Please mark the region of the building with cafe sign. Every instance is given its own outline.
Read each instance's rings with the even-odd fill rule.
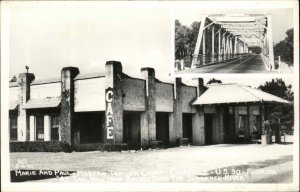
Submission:
[[[107,61],[104,73],[81,74],[79,69],[74,67],[66,67],[61,70],[61,79],[36,80],[33,73],[24,73],[20,74],[17,82],[10,82],[9,89],[9,130],[11,142],[40,142],[57,140],[66,143],[75,151],[97,150],[101,144],[117,145],[123,144],[131,148],[150,147],[151,143],[159,141],[166,147],[178,146],[179,139],[187,138],[192,145],[204,145],[211,144],[249,142],[253,140],[262,140],[263,144],[269,143],[270,130],[266,128],[264,123],[267,119],[266,106],[275,103],[289,103],[288,101],[253,88],[237,84],[215,84],[204,87],[202,78],[198,79],[198,87],[184,85],[179,77],[174,84],[162,82],[155,78],[155,70],[151,68],[141,68],[143,79],[133,78],[123,72],[121,62]],[[261,138],[259,133],[263,133]]]

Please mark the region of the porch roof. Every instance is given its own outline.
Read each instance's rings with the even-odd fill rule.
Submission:
[[[283,103],[290,104],[290,102],[281,98],[257,89],[242,85],[234,83],[235,84],[215,84],[209,85],[207,90],[199,97],[194,101],[192,105],[196,105],[219,104],[228,104],[233,103],[231,104],[244,103],[254,103],[258,102],[265,103],[269,102],[276,103]]]
[[[9,101],[9,110],[16,110],[18,105],[18,101],[16,100],[14,101]]]
[[[46,98],[32,99],[28,100],[28,101],[24,106],[25,109],[29,109],[46,108],[52,108],[57,107],[59,106],[61,101],[60,97],[48,97]]]

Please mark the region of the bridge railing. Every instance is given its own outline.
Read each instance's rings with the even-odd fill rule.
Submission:
[[[274,58],[272,59],[267,55],[266,55],[262,53],[261,56],[264,63],[269,71],[280,71],[280,65],[281,61],[280,63],[280,58],[277,59],[279,59],[277,62]]]
[[[239,54],[225,54],[227,55],[222,54],[206,55],[202,54],[194,55],[193,57],[189,56],[183,58],[183,59],[175,61],[175,71],[181,71],[186,69],[195,68],[212,64],[215,64],[229,61],[240,58],[250,54],[246,53],[241,53]]]
[[[243,53],[245,54],[225,54],[227,55],[222,54],[206,55],[201,54],[195,55],[194,54],[193,60],[192,67],[196,67],[195,68],[207,65],[220,63],[243,57],[244,56],[249,54]]]

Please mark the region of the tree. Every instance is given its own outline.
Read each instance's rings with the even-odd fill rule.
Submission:
[[[200,22],[193,22],[190,27],[183,25],[177,20],[175,20],[175,59],[183,59],[186,57],[192,57],[195,47],[197,40],[198,33],[200,24]]]
[[[185,56],[186,58],[188,47],[188,42],[189,28],[183,25],[177,20],[175,22],[175,59],[183,59]]]
[[[267,82],[263,85],[260,85],[259,88],[263,91],[290,101],[292,103],[291,105],[283,104],[276,104],[268,105],[267,109],[269,113],[269,120],[271,127],[274,127],[279,125],[283,131],[291,131],[293,127],[294,123],[294,107],[293,103],[294,97],[293,91],[291,90],[292,86],[290,85],[286,85],[285,82],[281,79],[272,79],[272,81]]]
[[[294,46],[293,42],[294,38],[294,31],[292,27],[291,29],[290,29],[286,31],[286,35],[287,35],[284,40],[281,41],[274,46],[274,55],[278,57],[279,56],[280,56],[282,60],[288,62],[293,63],[293,54]]]
[[[179,59],[180,60],[185,59],[192,60],[196,45],[199,31],[201,22],[197,22],[197,21],[194,22],[189,26],[182,25],[178,20],[175,20],[175,60]],[[205,38],[205,43],[206,47],[205,52],[207,54],[212,54],[212,39],[210,38]],[[210,26],[202,33],[204,33],[208,36],[212,35],[212,30],[213,30],[212,26]],[[214,45],[214,52],[217,53],[218,51],[218,38],[215,38]],[[203,46],[200,46],[200,49],[198,54],[202,54],[203,50]],[[208,25],[208,23],[205,24]]]
[[[218,83],[216,84],[221,84],[222,82],[223,81],[219,80],[212,78],[214,79],[210,79],[207,84]]]

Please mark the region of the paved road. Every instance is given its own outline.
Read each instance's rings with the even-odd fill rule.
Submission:
[[[187,73],[273,73],[269,71],[268,71],[261,57],[261,55],[253,55],[253,54],[240,59],[236,59],[232,61],[206,66],[200,67],[202,68],[193,69],[189,69],[184,71],[178,72],[178,74]]]

